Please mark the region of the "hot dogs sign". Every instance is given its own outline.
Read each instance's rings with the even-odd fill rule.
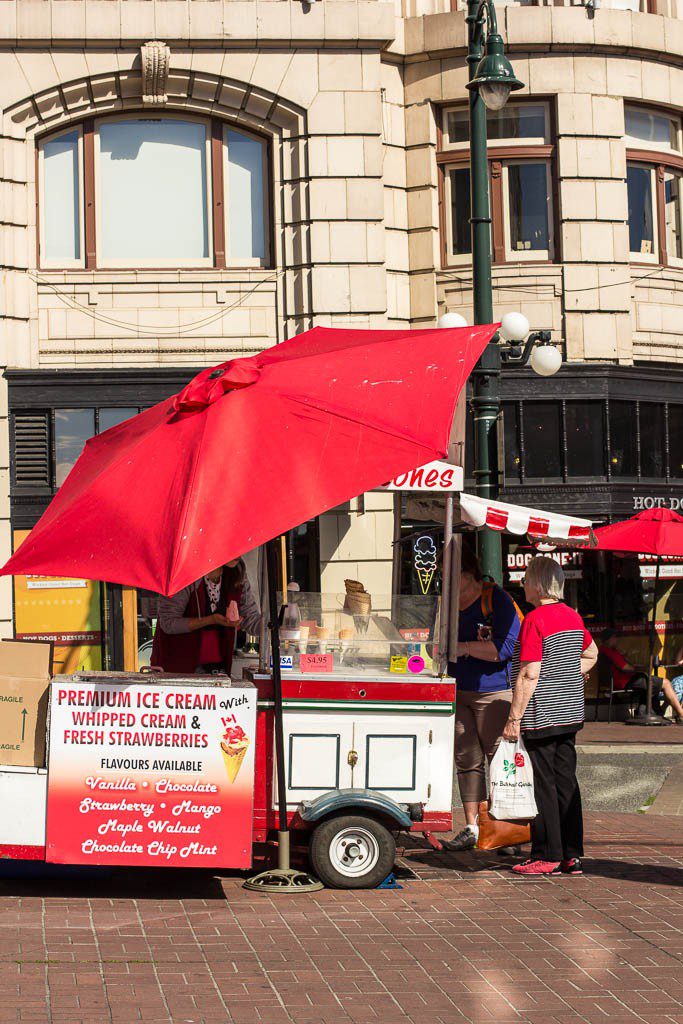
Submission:
[[[47,831],[47,860],[56,863],[216,867],[248,867],[251,863],[256,692],[251,686],[184,686],[177,683],[141,685],[60,677],[52,684],[50,720]]]

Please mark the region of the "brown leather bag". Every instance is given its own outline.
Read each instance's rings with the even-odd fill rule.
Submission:
[[[531,842],[530,826],[528,822],[518,821],[498,820],[490,816],[488,801],[479,803],[478,814],[479,833],[476,845],[477,850],[494,850],[504,847],[522,845]]]

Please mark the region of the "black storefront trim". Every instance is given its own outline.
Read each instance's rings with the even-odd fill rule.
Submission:
[[[119,370],[51,370],[31,371],[7,369],[3,375],[8,380],[9,409],[58,408],[84,408],[94,406],[152,406],[180,390],[204,368],[147,368]]]
[[[653,364],[628,366],[568,363],[554,377],[540,378],[530,369],[512,369],[503,367],[500,384],[501,403],[511,403],[553,401],[559,403],[593,400],[683,404],[683,365]],[[610,478],[526,479],[522,482],[506,479],[500,491],[500,500],[606,521],[628,517],[645,505],[683,505],[683,481],[663,478]],[[519,438],[522,456],[528,441],[522,429]],[[605,444],[610,444],[609,416],[605,424]],[[465,487],[472,490],[475,484],[469,478]],[[566,464],[567,451],[562,452]]]
[[[46,509],[55,492],[54,480],[29,485],[16,480],[16,459],[17,447],[16,424],[22,414],[45,412],[47,452],[41,454],[40,464],[54,465],[55,445],[52,417],[54,409],[97,409],[131,407],[143,408],[155,405],[181,390],[203,368],[172,367],[111,370],[49,370],[29,371],[8,369],[3,372],[8,384],[11,456],[11,520],[13,529],[31,529]]]

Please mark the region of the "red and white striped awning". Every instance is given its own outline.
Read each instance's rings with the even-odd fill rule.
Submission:
[[[460,496],[460,505],[462,520],[471,526],[477,528],[485,526],[493,530],[504,531],[518,535],[526,535],[532,539],[563,544],[590,545],[595,543],[591,521],[584,519],[496,501],[489,500],[462,492]]]

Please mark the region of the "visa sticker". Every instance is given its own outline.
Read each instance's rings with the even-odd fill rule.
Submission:
[[[280,666],[281,670],[289,670],[293,669],[293,656],[289,655],[280,655]],[[273,668],[273,661],[271,655],[270,662],[270,667]]]

